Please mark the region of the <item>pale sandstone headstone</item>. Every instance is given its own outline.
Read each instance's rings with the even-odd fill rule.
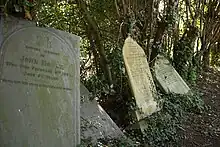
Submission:
[[[129,77],[130,84],[133,92],[134,97],[136,101],[137,107],[141,110],[137,111],[136,110],[137,119],[140,120],[146,117],[159,110],[159,109],[155,100],[156,96],[157,98],[156,90],[152,77],[146,57],[146,56],[142,48],[130,37],[128,37],[125,41],[123,48],[123,54],[126,70]]]
[[[5,37],[0,49],[0,134],[0,146],[9,147],[73,147],[80,143],[80,93],[79,42],[80,38],[74,35],[53,29],[49,29],[34,27],[18,27]]]
[[[97,102],[96,100],[89,100],[90,93],[89,92],[83,84],[81,84],[80,92],[81,94],[81,99],[85,99],[84,100],[81,104],[81,138],[86,140],[87,139],[91,139],[91,141],[95,143],[98,139],[105,138],[113,139],[114,138],[119,138],[124,137],[124,136],[122,132],[119,128],[113,121],[105,111]]]
[[[181,94],[185,94],[189,92],[190,90],[190,89],[183,79],[181,77],[170,63],[164,56],[160,55],[158,55],[155,62],[154,69],[156,79],[158,82],[158,83],[164,92],[169,93]]]

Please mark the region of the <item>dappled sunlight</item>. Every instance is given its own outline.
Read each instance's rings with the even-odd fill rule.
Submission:
[[[0,131],[0,146],[13,147],[33,146],[40,147],[72,147],[78,144],[82,146],[129,146],[150,146],[154,147],[167,146],[181,146],[185,147],[198,146],[220,146],[220,20],[220,0],[82,0],[1,0],[0,5]]]

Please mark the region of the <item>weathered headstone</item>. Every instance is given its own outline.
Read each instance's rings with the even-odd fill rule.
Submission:
[[[4,38],[8,36],[8,34],[9,34],[22,27],[25,26],[25,27],[30,26],[36,26],[36,23],[32,21],[27,21],[23,19],[14,17],[9,15],[10,16],[5,17],[3,16],[1,17],[1,21],[2,25],[0,30],[2,35],[3,35]]]
[[[80,95],[79,42],[80,38],[77,36],[53,29],[49,29],[34,27],[24,27],[20,28],[17,28],[11,33],[6,36],[1,46],[0,55],[0,146],[9,147],[62,147],[72,147],[80,143]]]
[[[190,90],[190,89],[183,79],[181,77],[170,63],[164,56],[160,55],[158,55],[155,62],[154,69],[156,79],[162,90],[167,93],[184,94],[188,93]]]
[[[108,138],[110,139],[124,137],[123,133],[122,132],[119,128],[113,121],[105,111],[97,102],[96,100],[89,100],[89,96],[90,94],[88,90],[81,84],[81,97],[86,100],[85,101],[81,103],[81,138],[85,140],[90,140],[95,143],[98,139],[104,138]]]
[[[81,103],[82,101],[81,105],[83,102],[87,101],[88,103],[89,100],[91,95],[88,89],[81,83],[80,84],[80,91]]]
[[[130,37],[128,37],[125,41],[123,49],[123,55],[127,73],[128,74],[130,83],[137,106],[140,110],[136,112],[137,118],[138,120],[142,119],[151,114],[159,110],[156,103],[155,99],[157,96],[155,87],[149,67],[146,57],[146,56],[142,48]]]

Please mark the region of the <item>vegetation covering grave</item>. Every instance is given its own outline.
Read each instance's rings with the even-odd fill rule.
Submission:
[[[219,80],[212,80],[213,83],[205,84],[211,76],[217,74],[212,72],[203,79],[198,83],[201,78],[211,66],[217,67],[220,66],[220,30],[220,2],[216,0],[181,0],[177,1],[163,0],[99,0],[75,0],[63,1],[37,0],[32,4],[26,3],[22,0],[3,0],[0,4],[4,6],[4,15],[9,14],[14,16],[36,21],[38,26],[45,27],[51,27],[75,34],[82,37],[81,46],[81,80],[92,93],[94,98],[97,98],[99,102],[120,128],[124,129],[128,128],[133,124],[138,122],[132,118],[132,111],[136,109],[128,83],[128,78],[125,71],[122,54],[122,49],[125,38],[129,35],[144,49],[150,66],[153,67],[157,54],[161,53],[167,56],[174,67],[183,79],[189,84],[191,89],[199,85],[200,91],[204,84],[211,89],[202,89],[204,93],[211,91],[215,94],[204,94],[206,99],[205,104],[212,100],[218,105],[218,84]],[[183,121],[191,114],[196,117],[203,116],[204,108],[203,99],[204,97],[199,90],[198,93],[191,96],[173,95],[167,95],[161,94],[159,101],[163,105],[163,109],[148,118],[149,123],[149,127],[143,136],[139,133],[133,136],[131,132],[127,132],[131,139],[137,140],[141,145],[144,142],[152,146],[161,146],[176,145],[177,140],[184,140],[181,136],[181,132],[187,132],[183,125]],[[15,4],[19,7],[21,11],[15,11]],[[208,136],[203,137],[203,141]],[[206,109],[205,113],[210,112]],[[192,93],[196,93],[194,89]],[[213,97],[217,95],[217,98]]]

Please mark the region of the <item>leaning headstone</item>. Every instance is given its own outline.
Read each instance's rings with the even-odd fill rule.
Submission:
[[[125,41],[123,48],[123,54],[126,70],[129,77],[130,84],[133,92],[134,97],[136,101],[136,104],[139,110],[140,111],[136,111],[137,119],[140,120],[146,117],[159,110],[159,109],[155,100],[156,96],[157,98],[156,90],[152,77],[149,66],[147,61],[146,56],[142,48],[130,37],[128,37]]]
[[[88,90],[81,84],[81,98],[85,99],[85,101],[81,103],[81,139],[84,140],[89,140],[94,143],[99,139],[104,138],[112,139],[124,137],[123,133],[122,132],[119,128],[113,121],[105,111],[97,102],[96,100],[89,100],[89,96],[90,94]]]
[[[0,51],[0,124],[0,146],[9,147],[62,147],[73,147],[80,143],[80,78],[79,74],[80,70],[79,65],[79,37],[74,35],[53,29],[49,29],[34,27],[22,27],[16,29],[5,36]]]
[[[164,56],[160,55],[158,55],[155,62],[154,68],[155,76],[157,81],[160,86],[161,89],[166,93],[184,94],[188,93],[190,90],[190,89],[183,79],[181,77],[170,63]]]
[[[80,94],[81,104],[86,101],[88,102],[90,98],[91,95],[88,89],[81,83],[80,84]]]

